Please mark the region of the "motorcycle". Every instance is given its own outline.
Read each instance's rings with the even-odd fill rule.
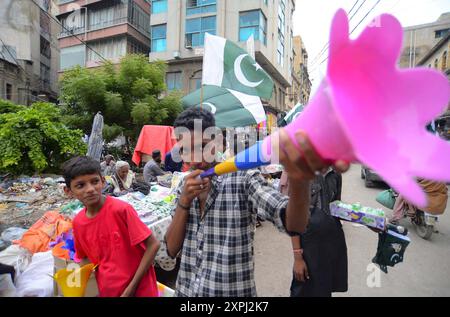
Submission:
[[[403,218],[407,217],[410,218],[413,225],[417,234],[422,238],[426,240],[430,239],[435,230],[436,223],[439,221],[439,217],[426,212],[405,202],[402,208],[403,214]],[[392,189],[387,190],[391,196],[387,202],[385,198],[379,198],[382,193],[377,197],[377,201],[384,206],[389,209],[394,210],[395,203],[399,195]],[[396,224],[396,221],[391,221],[392,224]],[[383,194],[387,196],[387,193]]]

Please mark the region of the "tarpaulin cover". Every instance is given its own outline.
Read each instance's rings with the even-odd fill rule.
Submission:
[[[142,128],[138,141],[135,148],[132,160],[138,167],[141,161],[142,154],[146,154],[151,155],[152,151],[156,150],[160,150],[163,160],[167,152],[169,152],[175,144],[176,140],[172,138],[174,128],[170,126],[147,125]]]

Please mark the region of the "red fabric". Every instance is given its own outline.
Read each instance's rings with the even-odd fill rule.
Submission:
[[[152,234],[151,230],[140,220],[135,210],[128,204],[120,200],[108,196],[96,217],[88,219],[85,208],[76,216],[73,222],[73,226],[76,254],[81,259],[87,257],[93,263],[99,265],[96,274],[100,297],[119,297],[130,283],[136,272],[146,249],[144,241]],[[155,272],[152,265],[141,281],[135,294],[136,297],[157,297],[158,293]]]
[[[170,126],[146,125],[142,129],[138,140],[135,148],[132,160],[135,164],[139,166],[141,159],[142,154],[146,154],[151,155],[154,150],[161,150],[163,160],[166,154],[172,149],[176,142],[176,141],[173,137],[172,139],[174,128]]]

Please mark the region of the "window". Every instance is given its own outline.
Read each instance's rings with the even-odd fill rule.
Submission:
[[[166,82],[167,88],[169,91],[174,90],[180,90],[182,89],[181,72],[168,72],[166,75]]]
[[[127,48],[127,53],[130,54],[142,54],[147,55],[149,52],[149,48],[138,41],[135,41],[130,38],[128,39]]]
[[[444,51],[443,56],[442,54],[441,70],[444,71],[447,69],[447,51]]]
[[[208,17],[192,19],[186,20],[186,47],[190,47],[203,46],[204,42],[204,36],[207,31],[209,33],[215,36],[216,32],[216,16],[211,16],[213,17]]]
[[[284,37],[280,35],[279,36],[277,50],[277,58],[278,64],[283,65],[284,63]]]
[[[278,37],[277,54],[277,58],[278,64],[283,65],[284,65],[284,52],[285,30],[285,0],[279,0],[278,19]]]
[[[126,22],[127,21],[128,11],[126,3],[122,3],[112,6],[105,7],[101,9],[97,10],[90,10],[88,16],[88,20],[89,30],[94,30],[104,28],[113,25]]]
[[[44,84],[49,84],[50,82],[50,67],[42,63],[40,65],[40,78]]]
[[[435,38],[440,38],[444,37],[450,32],[450,28],[445,29],[437,30],[435,32]]]
[[[128,10],[131,10],[128,17],[128,21],[141,32],[147,36],[149,36],[149,31],[148,26],[150,23],[150,15],[145,12],[139,5],[133,1],[131,2],[130,3],[130,9]]]
[[[6,86],[6,99],[8,100],[12,100],[12,85],[7,83]]]
[[[209,13],[216,12],[216,0],[187,0],[187,6],[186,15]]]
[[[151,27],[151,52],[161,52],[166,51],[166,24],[161,24],[163,25],[156,25]]]
[[[279,0],[278,20],[278,31],[282,33],[284,37],[285,31],[285,0]]]
[[[279,99],[279,105],[280,109],[284,109],[284,93],[281,89],[280,87],[279,89],[279,95],[278,93]]]
[[[118,37],[120,38],[115,38],[104,40],[99,41],[94,43],[90,43],[90,47],[93,49],[88,49],[87,53],[87,60],[97,62],[102,61],[102,58],[98,54],[102,56],[107,59],[114,59],[119,58],[125,56],[126,52],[127,41],[125,37]]]
[[[152,0],[152,14],[156,14],[160,13],[167,12],[167,0]]]
[[[85,55],[86,50],[85,45],[79,45],[70,47],[60,49],[60,66],[62,70],[64,70],[72,67],[76,65],[85,66]]]
[[[51,53],[50,42],[45,39],[45,38],[41,36],[40,39],[40,54],[44,56],[49,59],[51,58]]]
[[[249,11],[240,13],[239,26],[239,41],[245,41],[253,34],[255,40],[259,40],[266,45],[267,43],[267,19],[259,9],[254,11]]]
[[[264,3],[267,7],[268,5],[268,0],[264,0]]]

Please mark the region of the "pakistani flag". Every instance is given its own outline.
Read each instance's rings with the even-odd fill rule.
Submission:
[[[214,114],[217,126],[222,128],[229,127],[241,127],[258,124],[266,119],[264,110],[259,97],[248,95],[222,87],[206,85],[207,86],[203,86],[203,98],[201,103],[201,88],[182,98],[182,104],[184,108],[199,107],[210,110]]]
[[[244,94],[256,96],[266,99],[270,99],[272,95],[274,85],[272,79],[252,57],[243,49],[236,44],[223,38],[206,33],[205,38],[203,65],[203,72],[202,85],[214,85],[234,90]]]
[[[301,113],[304,109],[304,106],[301,104],[299,103],[293,107],[285,116],[285,117],[278,122],[278,126],[282,127],[290,123],[296,119]]]

